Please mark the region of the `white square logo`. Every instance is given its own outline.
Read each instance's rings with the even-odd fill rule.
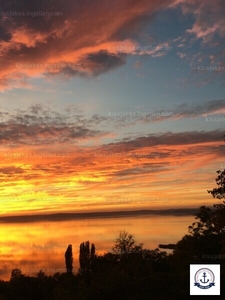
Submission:
[[[220,295],[220,265],[218,264],[191,264],[190,267],[190,295]]]

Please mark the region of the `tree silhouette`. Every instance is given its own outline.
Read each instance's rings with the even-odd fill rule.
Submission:
[[[92,242],[90,249],[90,245],[89,241],[84,242],[80,244],[80,252],[79,257],[80,269],[80,273],[82,273],[89,272],[91,269],[91,265],[92,261],[95,256],[95,246]]]
[[[225,200],[221,203],[213,205],[214,209],[213,211],[211,208],[205,206],[201,206],[199,211],[196,216],[196,219],[199,221],[193,223],[192,226],[189,226],[189,233],[194,236],[202,235],[217,234],[225,234]],[[211,190],[206,191],[211,194],[214,198],[221,200],[221,199],[225,199],[225,168],[223,171],[219,170],[217,172],[218,176],[215,180],[217,185],[217,187]]]
[[[189,226],[189,233],[193,236],[201,236],[211,234],[216,234],[218,233],[217,229],[215,225],[215,211],[214,211],[210,208],[205,206],[201,206],[199,211],[196,215],[195,219],[199,220],[198,221],[193,223],[192,226]]]
[[[193,223],[189,228],[189,235],[185,235],[182,240],[177,243],[175,249],[175,254],[179,253],[179,252],[183,254],[186,250],[186,256],[190,254],[192,257],[201,258],[202,253],[213,254],[220,254],[225,253],[225,200],[223,203],[215,204],[213,205],[213,209],[205,206],[201,206],[199,212],[197,213],[195,218],[197,221]],[[221,171],[217,171],[218,176],[216,179],[217,187],[213,189],[208,191],[213,197],[220,200],[225,198],[225,170]]]
[[[65,261],[67,272],[68,273],[72,273],[73,267],[73,260],[72,245],[70,244],[67,249],[65,253]]]
[[[39,280],[43,281],[46,277],[45,272],[44,273],[41,269],[36,275]]]
[[[225,201],[222,201],[222,203],[216,204],[213,205],[216,210],[215,210],[213,218],[214,220],[215,226],[220,233],[225,234]],[[215,181],[216,181],[217,187],[211,190],[208,190],[208,194],[209,192],[213,197],[214,198],[221,200],[221,199],[225,199],[225,168],[223,171],[219,170],[217,172],[218,175]],[[225,244],[225,237],[223,240]]]
[[[21,277],[22,275],[22,271],[19,269],[13,269],[11,273],[11,279],[17,279]]]
[[[131,234],[130,234],[124,230],[125,231],[120,231],[119,236],[116,238],[114,247],[112,249],[113,253],[120,255],[122,255],[132,253],[136,253],[140,252],[143,248],[143,244],[141,244],[137,245],[135,241],[134,236]]]
[[[216,177],[216,182],[218,186],[219,187],[212,189],[214,190],[208,190],[208,193],[211,193],[213,197],[214,198],[221,199],[219,200],[224,199],[225,199],[225,169],[222,171],[218,170],[217,173],[219,174],[217,178]]]
[[[202,206],[200,207],[200,211],[197,213],[196,218],[198,221],[193,223],[192,226],[189,226],[189,233],[194,236],[196,235],[200,235],[223,234],[225,233],[225,203],[223,200],[223,203],[213,205],[214,209],[208,208],[210,207]],[[219,171],[216,172],[219,174],[216,180],[217,184],[219,187],[212,190],[207,190],[209,191],[207,192],[212,194],[213,198],[221,199],[225,199],[225,169],[223,172]]]

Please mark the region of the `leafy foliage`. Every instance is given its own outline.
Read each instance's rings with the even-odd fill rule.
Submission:
[[[143,248],[143,244],[136,245],[134,237],[132,234],[130,234],[124,230],[125,231],[120,231],[119,236],[116,238],[114,248],[113,246],[112,250],[114,254],[122,255],[132,253],[136,253],[140,252]]]
[[[208,190],[208,193],[211,193],[213,197],[214,198],[221,199],[225,199],[225,170],[222,171],[218,170],[217,173],[218,173],[218,177],[216,178],[216,182],[218,186],[218,187],[211,190]]]

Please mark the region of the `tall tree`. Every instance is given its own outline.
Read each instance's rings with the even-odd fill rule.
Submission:
[[[73,267],[73,260],[72,245],[70,245],[72,244],[68,245],[68,247],[65,253],[65,261],[67,272],[68,273],[72,273]]]
[[[80,272],[83,273],[87,271],[90,271],[92,261],[95,256],[95,246],[92,242],[90,249],[90,245],[89,241],[84,242],[80,244],[80,253],[79,258],[80,268]]]

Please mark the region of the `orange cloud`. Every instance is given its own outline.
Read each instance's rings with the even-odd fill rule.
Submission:
[[[95,6],[91,5],[88,1],[78,1],[75,3],[71,1],[67,1],[63,6],[56,4],[54,10],[63,11],[63,16],[53,17],[50,18],[46,17],[12,16],[3,18],[2,27],[4,37],[0,43],[2,66],[0,73],[0,83],[2,89],[9,89],[15,87],[14,81],[19,77],[24,75],[29,77],[45,75],[49,73],[60,73],[70,76],[79,75],[77,76],[96,75],[105,72],[124,63],[124,54],[132,54],[138,45],[137,41],[131,39],[131,33],[140,26],[140,21],[143,16],[149,15],[151,21],[151,16],[159,9],[164,7],[172,1],[150,1],[142,0],[132,4],[127,0],[123,1],[123,4],[118,0],[111,3],[104,1],[97,1]],[[2,5],[2,11],[14,10],[27,12],[27,8],[24,1],[14,1],[14,3],[6,6]],[[50,1],[40,4],[39,10],[49,8]],[[36,4],[30,4],[30,10],[36,11]],[[54,67],[57,63],[60,67]]]
[[[202,202],[207,196],[207,192],[216,174],[208,174],[203,170],[211,164],[221,161],[224,150],[220,143],[223,134],[220,130],[210,132],[191,132],[155,134],[106,145],[84,146],[67,143],[60,149],[60,138],[55,145],[51,143],[32,145],[28,143],[26,147],[5,147],[0,164],[1,192],[1,197],[2,214],[9,214],[12,210],[15,214],[39,212],[111,210],[132,209],[162,208],[174,206],[192,206],[197,204],[197,199]],[[193,189],[193,194],[186,191]]]

